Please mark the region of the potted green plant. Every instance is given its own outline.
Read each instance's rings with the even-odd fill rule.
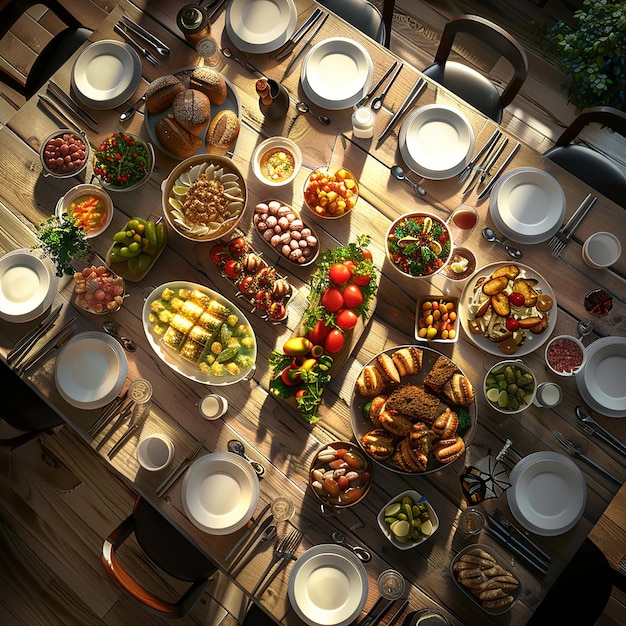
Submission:
[[[550,30],[547,38],[555,44],[560,55],[560,67],[570,80],[565,87],[568,98],[579,111],[586,107],[605,105],[623,109],[626,96],[626,5],[623,1],[595,0],[585,0],[583,4],[585,8],[576,11],[573,16],[576,26],[560,21]]]
[[[55,263],[57,276],[70,275],[74,274],[75,270],[71,261],[83,259],[90,252],[84,229],[74,224],[74,220],[65,213],[59,217],[51,216],[39,225],[37,232],[41,250]]]

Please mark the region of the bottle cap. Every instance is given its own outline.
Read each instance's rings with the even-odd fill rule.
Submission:
[[[198,33],[207,25],[208,19],[206,14],[199,6],[191,4],[183,7],[178,12],[176,20],[178,26],[183,33],[190,34]]]
[[[214,38],[208,37],[203,39],[197,44],[196,49],[199,55],[205,58],[209,58],[215,55],[217,51],[217,44]]]

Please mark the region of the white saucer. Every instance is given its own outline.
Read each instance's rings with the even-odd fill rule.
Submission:
[[[46,258],[42,259],[31,253],[26,249],[22,248],[11,251],[0,258],[0,319],[11,322],[20,323],[27,322],[37,318],[50,307],[57,292],[58,280],[51,262]]]
[[[204,456],[193,463],[185,474],[182,485],[182,503],[185,512],[193,524],[205,532],[216,535],[229,534],[244,526],[253,514],[257,506],[260,493],[258,477],[248,462],[240,456],[229,452],[215,452]]]
[[[594,410],[603,415],[615,418],[626,417],[626,392],[624,386],[624,372],[626,365],[626,337],[608,336],[599,339],[588,345],[585,350],[585,363],[575,376],[579,392],[587,404]]]
[[[131,46],[114,40],[102,40],[92,44],[81,53],[74,63],[71,76],[71,85],[76,97],[84,104],[95,109],[108,109],[113,108],[125,102],[136,90],[141,80],[142,67],[140,58]]]
[[[60,394],[68,403],[77,408],[92,409],[103,407],[115,398],[124,386],[128,371],[128,362],[124,351],[116,339],[102,332],[96,331],[88,331],[76,335],[62,348],[56,359],[54,372],[56,385]]]
[[[368,593],[368,577],[362,562],[349,549],[333,544],[327,545],[323,544],[312,547],[299,557],[291,570],[288,588],[289,599],[297,615],[309,626],[346,626],[352,623],[361,612],[366,601]]]
[[[253,53],[265,53],[273,51],[281,47],[294,32],[298,15],[296,6],[292,0],[234,0],[228,5],[226,17],[226,31],[232,42],[242,51]]]
[[[543,536],[557,536],[573,528],[583,515],[586,503],[587,488],[583,474],[570,458],[555,452],[541,451],[530,455],[521,460],[510,473],[511,488],[506,491],[511,512],[520,524],[530,531]]]

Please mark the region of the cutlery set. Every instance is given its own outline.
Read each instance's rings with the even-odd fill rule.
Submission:
[[[199,453],[205,443],[202,439],[196,443],[194,447],[180,464],[170,472],[170,473],[156,489],[157,496],[163,497],[166,493],[176,482],[186,470]]]
[[[588,194],[581,204],[569,219],[549,241],[548,245],[554,257],[559,257],[576,230],[587,214],[596,202],[597,197]]]
[[[589,436],[595,436],[610,446],[617,452],[626,457],[626,447],[623,443],[594,420],[588,412],[583,406],[576,406],[577,423],[583,432]]]
[[[319,32],[324,25],[330,14],[326,14],[322,20],[304,41],[300,50],[293,56],[283,74],[281,82],[288,76],[296,65],[300,58],[311,42]],[[287,57],[281,57],[276,59],[280,61]]]
[[[167,57],[170,53],[169,47],[159,39],[143,27],[124,15],[118,23],[114,27],[114,31],[118,34],[145,57],[147,61],[154,65],[158,65],[159,59],[147,47],[154,49],[157,54],[163,57]]]
[[[259,579],[252,591],[250,595],[261,597],[274,579],[281,570],[285,568],[290,561],[295,558],[295,552],[300,544],[304,535],[298,530],[294,529],[281,540],[276,540],[272,559]]]
[[[383,143],[401,117],[408,111],[427,88],[427,83],[421,76],[409,92],[404,100],[387,124],[378,140],[377,145],[378,146]]]
[[[613,475],[589,457],[585,455],[581,448],[566,438],[563,434],[558,431],[554,431],[554,434],[557,439],[565,449],[572,457],[577,458],[584,462],[607,478],[620,485],[622,484],[622,481]]]
[[[324,13],[320,8],[316,8],[311,14],[283,45],[271,53],[269,57],[281,62],[286,59],[292,52],[296,46],[321,17]],[[310,37],[302,48],[306,48],[307,43],[313,38]]]

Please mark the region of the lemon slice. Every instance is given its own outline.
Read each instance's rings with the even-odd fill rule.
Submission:
[[[432,534],[433,530],[433,526],[431,520],[426,520],[428,521],[423,522],[420,528],[420,530],[421,534],[425,536],[429,536]]]
[[[453,273],[460,274],[464,272],[468,266],[470,262],[466,259],[462,259],[464,260],[456,261],[450,264],[450,268]]]

